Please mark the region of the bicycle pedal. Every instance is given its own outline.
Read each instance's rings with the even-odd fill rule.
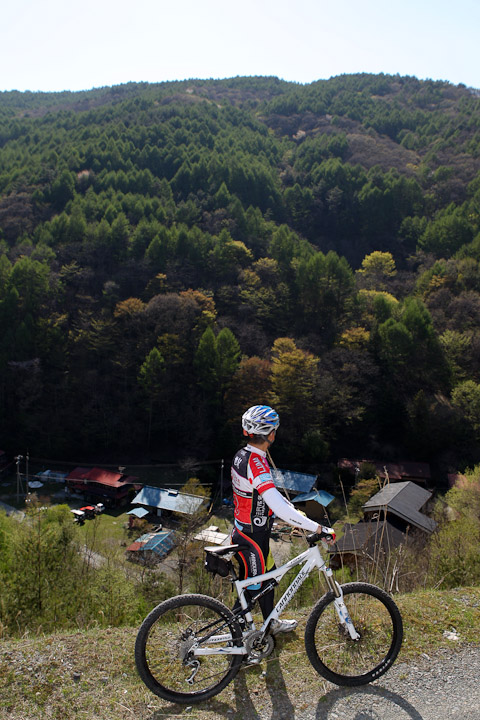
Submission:
[[[262,658],[258,657],[254,657],[250,658],[248,656],[244,662],[244,667],[246,668],[254,666],[257,666],[261,664]]]

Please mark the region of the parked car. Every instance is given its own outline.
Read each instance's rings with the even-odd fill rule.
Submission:
[[[102,513],[105,508],[102,502],[95,505],[84,506],[79,509],[70,510],[74,516],[74,520],[82,525],[85,519],[92,519],[98,514]]]
[[[84,512],[87,519],[92,519],[98,514],[102,513],[104,510],[104,505],[101,503],[94,505],[88,505],[80,508],[80,510]]]
[[[74,521],[80,524],[83,524],[86,516],[84,511],[82,510],[76,509],[72,509],[71,511],[74,517]]]

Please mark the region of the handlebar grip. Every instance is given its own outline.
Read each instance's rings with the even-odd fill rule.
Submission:
[[[307,541],[310,547],[314,546],[318,541],[334,542],[336,537],[336,534],[332,528],[322,527],[322,533],[314,533],[307,536]]]

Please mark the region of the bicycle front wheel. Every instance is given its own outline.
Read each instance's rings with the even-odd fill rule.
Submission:
[[[403,638],[403,625],[400,613],[393,599],[383,590],[373,585],[353,582],[342,586],[345,604],[355,629],[360,636],[358,640],[352,640],[346,628],[340,621],[334,605],[335,596],[333,592],[328,592],[314,607],[307,621],[305,632],[305,646],[308,657],[314,668],[326,679],[338,685],[347,686],[355,686],[369,683],[387,671],[397,657]]]
[[[135,644],[135,661],[140,677],[153,693],[171,702],[180,703],[192,703],[204,701],[219,693],[237,674],[244,656],[237,654],[221,654],[222,649],[242,645],[242,631],[230,610],[216,599],[201,595],[186,595],[173,597],[154,608],[141,625]],[[205,655],[194,655],[194,649],[206,647],[220,650],[219,654]]]

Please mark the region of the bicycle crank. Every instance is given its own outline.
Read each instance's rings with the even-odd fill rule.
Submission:
[[[275,646],[275,642],[273,636],[269,635],[265,635],[262,631],[258,630],[248,635],[245,639],[245,647],[247,651],[247,658],[250,663],[258,663],[263,659],[269,656],[272,652]]]

